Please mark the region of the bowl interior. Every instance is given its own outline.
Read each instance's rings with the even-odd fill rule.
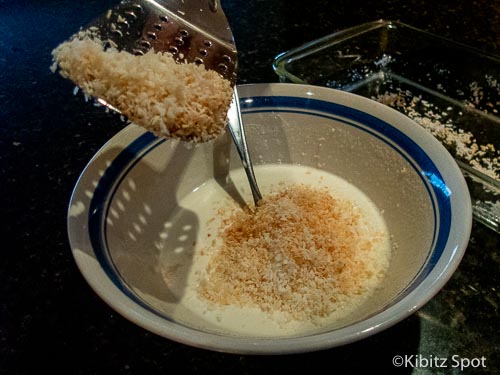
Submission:
[[[324,89],[310,97],[293,93],[287,96],[258,85],[240,89],[244,122],[257,180],[269,180],[265,167],[296,165],[314,168],[339,176],[355,186],[371,199],[382,213],[393,243],[389,269],[380,288],[353,313],[329,326],[303,332],[299,336],[335,330],[372,317],[414,293],[421,281],[430,274],[444,252],[449,238],[451,214],[450,188],[444,180],[442,168],[453,162],[443,148],[397,113],[364,99],[360,100],[352,95]],[[251,195],[241,170],[241,164],[228,135],[213,142],[193,147],[174,141],[160,140],[132,126],[115,147],[110,143],[94,161],[94,177],[83,176],[82,182],[97,185],[89,205],[89,228],[93,252],[110,281],[136,305],[170,324],[174,322],[200,331],[236,335],[241,333],[226,331],[215,323],[207,320],[202,312],[187,307],[179,302],[186,287],[186,275],[191,267],[195,249],[206,237],[206,219],[216,214],[217,203],[204,187],[213,180],[227,198],[245,204],[252,205]],[[202,216],[189,208],[194,204],[207,207]],[[265,194],[271,188],[265,184],[261,188]],[[456,193],[466,198],[466,189]],[[97,177],[99,163],[103,177]],[[453,170],[451,179],[458,178]],[[465,206],[463,214],[470,216]],[[243,336],[252,336],[249,330]]]

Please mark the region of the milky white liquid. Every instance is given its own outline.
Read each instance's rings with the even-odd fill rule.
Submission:
[[[342,301],[338,309],[328,317],[313,321],[301,321],[289,320],[281,313],[268,314],[257,308],[231,306],[220,308],[211,306],[197,295],[197,287],[205,275],[206,266],[213,251],[220,243],[217,235],[223,216],[217,210],[226,207],[226,217],[232,208],[243,199],[250,206],[254,205],[245,173],[242,169],[230,173],[227,183],[234,188],[224,188],[214,180],[210,180],[180,200],[180,209],[167,221],[166,228],[180,227],[179,233],[169,233],[169,241],[175,235],[182,245],[183,236],[182,231],[192,229],[175,223],[188,213],[196,216],[198,225],[195,245],[187,244],[163,249],[160,258],[160,270],[169,289],[177,298],[177,302],[168,304],[158,301],[151,303],[167,312],[172,319],[203,329],[240,335],[263,336],[281,336],[298,335],[342,324],[354,310],[361,308],[378,285],[380,279],[367,281],[367,293]],[[391,249],[385,223],[378,209],[360,190],[341,178],[317,169],[291,165],[267,165],[255,167],[255,171],[261,192],[265,195],[293,184],[302,183],[317,188],[327,187],[333,197],[352,201],[361,212],[360,229],[368,235],[374,232],[384,233],[384,239],[372,252],[372,257],[368,263],[378,272],[384,272],[388,267]]]

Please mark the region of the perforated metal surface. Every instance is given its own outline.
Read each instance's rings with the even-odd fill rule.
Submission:
[[[198,0],[145,0],[143,1],[123,1],[90,24],[87,29],[106,43],[115,47],[138,55],[143,54],[152,49],[158,52],[170,52],[178,62],[190,62],[205,65],[207,69],[215,70],[235,86],[237,74],[237,52],[231,31],[226,18],[218,1]]]

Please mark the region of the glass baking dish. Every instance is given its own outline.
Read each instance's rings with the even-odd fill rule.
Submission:
[[[351,92],[379,101],[400,111],[431,132],[454,156],[466,179],[471,193],[475,219],[500,233],[500,59],[483,53],[477,50],[399,22],[381,20],[364,24],[329,35],[278,55],[273,62],[273,67],[282,82],[304,83],[324,86]]]

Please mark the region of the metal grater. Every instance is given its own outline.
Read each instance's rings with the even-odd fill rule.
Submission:
[[[195,0],[158,0],[130,1],[124,0],[117,6],[109,10],[102,16],[93,21],[86,29],[93,35],[98,36],[106,45],[138,55],[144,54],[151,49],[157,52],[170,52],[178,62],[202,64],[208,69],[218,72],[234,86],[237,79],[237,52],[232,33],[222,9],[217,1]]]

